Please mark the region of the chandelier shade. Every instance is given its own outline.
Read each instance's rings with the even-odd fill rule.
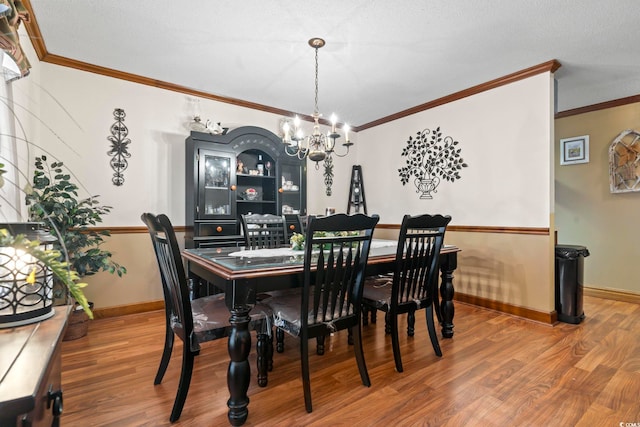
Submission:
[[[314,122],[312,132],[305,136],[304,131],[301,126],[301,120],[297,115],[292,119],[284,119],[282,126],[283,141],[286,154],[290,156],[295,156],[301,159],[307,158],[312,161],[316,162],[316,169],[319,169],[319,162],[324,161],[334,155],[340,157],[344,157],[349,153],[349,149],[353,144],[349,139],[349,135],[350,127],[346,124],[343,125],[342,130],[345,136],[345,142],[341,144],[345,149],[344,153],[340,154],[336,152],[336,142],[342,135],[338,133],[337,124],[337,117],[333,113],[331,117],[331,129],[325,134],[320,131],[320,119],[323,115],[319,113],[318,102],[318,50],[326,44],[324,40],[316,37],[309,40],[308,44],[315,50],[315,94],[314,111],[312,117]]]

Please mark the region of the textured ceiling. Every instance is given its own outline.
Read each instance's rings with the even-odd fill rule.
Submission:
[[[328,44],[319,51],[319,108],[326,118],[335,111],[341,121],[360,126],[421,104],[554,59],[563,65],[555,74],[558,81],[558,112],[640,94],[640,32],[638,28],[639,0],[457,0],[366,0],[305,2],[292,0],[184,0],[179,2],[163,0],[30,0],[48,53],[221,96],[303,114],[312,114],[314,98],[314,50],[306,44],[311,37],[323,37]]]

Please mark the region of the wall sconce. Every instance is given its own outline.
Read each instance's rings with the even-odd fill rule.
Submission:
[[[0,328],[16,327],[44,320],[54,315],[53,304],[53,272],[35,258],[21,250],[10,246],[2,246],[0,250]],[[0,229],[6,228],[12,235],[23,234],[30,240],[40,242],[39,248],[43,250],[52,249],[55,238],[43,229],[39,223],[11,223],[7,224],[0,224]],[[28,283],[27,279],[31,272],[35,273],[35,279],[34,283]]]

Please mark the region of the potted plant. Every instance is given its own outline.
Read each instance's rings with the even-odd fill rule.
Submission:
[[[88,228],[102,222],[102,216],[110,212],[112,207],[100,205],[97,196],[79,198],[79,186],[73,182],[63,163],[55,161],[47,165],[47,156],[36,157],[32,187],[27,190],[26,200],[31,221],[47,223],[50,227],[50,232],[58,239],[53,248],[65,257],[61,261],[67,262],[72,270],[81,278],[103,271],[116,274],[120,277],[126,273],[126,268],[113,260],[111,252],[103,249],[104,238],[110,236],[110,232],[106,230],[96,231]],[[69,320],[68,337],[78,338],[87,332],[85,323],[87,319],[82,310],[77,310],[80,317],[74,323],[74,319]],[[74,331],[73,325],[80,322],[80,331]],[[93,304],[88,302],[89,308]]]
[[[53,249],[44,249],[40,246],[40,242],[35,240],[29,240],[23,233],[12,234],[10,230],[5,228],[0,228],[0,248],[11,247],[17,251],[21,251],[33,257],[50,270],[60,283],[64,285],[67,291],[83,310],[88,318],[94,318],[82,288],[86,287],[86,283],[81,283],[79,275],[73,270],[69,266],[67,262],[61,261],[62,257],[60,251]],[[6,172],[4,163],[0,163],[0,188],[4,187],[5,181],[3,176]],[[35,270],[26,279],[27,283],[33,284],[35,277]]]
[[[461,168],[467,167],[460,155],[461,149],[456,146],[460,143],[449,136],[443,138],[439,126],[433,131],[427,129],[418,132],[415,138],[410,136],[405,147],[401,152],[401,156],[406,157],[406,165],[398,170],[402,184],[406,185],[412,176],[415,176],[414,182],[421,199],[432,199],[431,191],[436,192],[441,178],[451,182],[461,178],[459,172]]]

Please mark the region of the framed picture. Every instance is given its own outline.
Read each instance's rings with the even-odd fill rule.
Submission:
[[[565,165],[585,163],[589,163],[589,136],[587,135],[562,139],[560,141],[560,164]]]

